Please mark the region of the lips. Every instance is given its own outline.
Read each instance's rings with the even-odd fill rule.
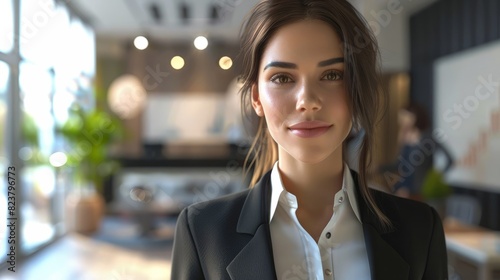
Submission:
[[[289,127],[289,130],[295,135],[299,137],[306,138],[310,138],[317,137],[327,132],[333,125],[325,122],[319,121],[306,121],[304,122],[300,122]]]

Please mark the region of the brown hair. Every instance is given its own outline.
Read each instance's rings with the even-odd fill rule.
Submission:
[[[341,0],[263,0],[253,8],[241,30],[240,39],[243,64],[241,98],[242,112],[248,112],[247,106],[251,106],[251,86],[257,83],[260,61],[267,43],[273,34],[282,26],[305,19],[311,19],[320,20],[330,25],[337,33],[341,39],[345,62],[344,79],[349,97],[349,104],[353,117],[353,129],[364,129],[365,133],[362,143],[358,168],[359,174],[359,185],[361,195],[383,225],[390,226],[390,221],[378,207],[368,188],[366,174],[371,161],[370,152],[373,146],[373,138],[375,123],[379,113],[380,106],[385,99],[380,88],[379,71],[377,61],[379,54],[376,39],[363,18],[349,2]],[[253,167],[253,174],[250,185],[253,186],[261,176],[271,169],[273,164],[278,158],[277,145],[268,132],[264,118],[260,118],[256,134],[245,162],[245,174]]]
[[[403,109],[411,113],[415,116],[415,121],[414,126],[422,132],[427,131],[430,127],[430,122],[427,111],[423,106],[418,103],[414,102],[411,102]]]

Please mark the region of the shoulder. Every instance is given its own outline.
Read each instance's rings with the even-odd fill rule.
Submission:
[[[429,210],[430,206],[426,203],[400,197],[389,193],[374,189],[370,189],[373,196],[381,208],[384,208],[388,210],[395,210],[394,207],[404,209],[413,210],[417,210],[422,211]]]
[[[379,209],[387,216],[394,226],[403,225],[411,225],[420,226],[424,225],[428,227],[431,224],[435,222],[435,219],[439,219],[435,210],[427,204],[425,203],[399,197],[392,194],[375,189],[369,187],[369,191]],[[381,227],[378,218],[375,217],[373,210],[369,208],[367,204],[358,192],[357,198],[361,206],[361,211],[363,214],[365,221],[371,222],[378,227]],[[358,180],[358,173],[351,170],[352,177],[354,181],[355,185],[359,186]]]
[[[426,203],[403,198],[377,190],[373,190],[372,193],[377,204],[382,211],[391,221],[398,231],[415,231],[419,232],[426,231],[432,231],[436,223],[440,224],[440,220],[436,211]]]
[[[261,218],[252,221],[262,222],[262,218],[265,213],[264,207],[269,191],[270,172],[268,172],[256,183],[254,187],[238,192],[220,197],[215,199],[193,204],[187,207],[181,212],[182,218],[190,222],[203,226],[208,223],[216,224],[218,223],[222,223],[226,226],[233,223],[236,224],[242,213],[244,210],[247,216],[258,216]]]
[[[242,210],[250,190],[247,190],[228,195],[215,199],[194,204],[187,207],[181,212],[178,218],[176,236],[179,231],[181,238],[174,238],[179,244],[190,243],[197,249],[201,259],[209,258],[218,252],[223,252],[227,256],[237,252],[246,241],[241,238],[247,237],[237,234],[237,228]]]
[[[250,190],[245,190],[232,194],[223,196],[215,199],[193,204],[185,208],[180,215],[192,226],[200,227],[213,225],[214,223],[227,222],[230,220],[237,220],[240,214],[243,205]]]
[[[428,279],[446,279],[447,263],[446,241],[440,217],[434,209],[425,203],[402,198],[386,193],[375,191],[373,194],[380,208],[387,216],[393,224],[393,230],[381,235],[382,239],[384,240],[409,264],[414,275],[422,275],[417,278]]]

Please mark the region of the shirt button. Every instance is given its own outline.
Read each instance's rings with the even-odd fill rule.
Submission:
[[[330,269],[326,269],[325,272],[325,273],[327,276],[331,276],[332,275],[332,271]]]
[[[329,239],[330,239],[331,235],[331,233],[329,232],[326,233],[326,238]]]
[[[344,197],[342,195],[338,200],[339,203],[342,203],[344,201]]]

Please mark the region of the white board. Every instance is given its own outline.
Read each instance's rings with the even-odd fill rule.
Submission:
[[[435,131],[439,131],[443,135],[444,143],[453,155],[456,161],[453,170],[447,174],[447,181],[455,185],[492,190],[500,192],[500,40],[441,58],[434,63],[434,117]]]

